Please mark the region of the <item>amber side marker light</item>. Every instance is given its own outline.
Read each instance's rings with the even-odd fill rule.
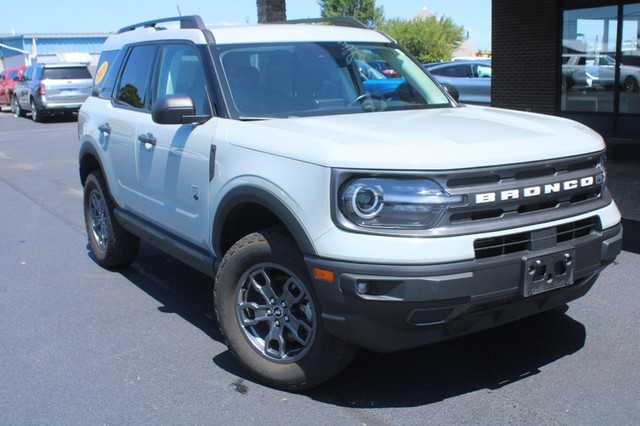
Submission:
[[[319,268],[313,268],[313,270],[314,278],[321,281],[329,282],[333,282],[335,277],[333,271],[323,269]]]

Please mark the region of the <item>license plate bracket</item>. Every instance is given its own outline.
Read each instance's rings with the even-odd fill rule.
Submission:
[[[523,296],[527,297],[555,289],[573,284],[574,280],[574,268],[575,250],[571,249],[550,254],[523,259],[523,276],[521,290]]]

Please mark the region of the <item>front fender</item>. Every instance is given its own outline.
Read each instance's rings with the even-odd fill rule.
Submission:
[[[213,221],[212,240],[213,247],[216,253],[221,254],[222,250],[221,244],[223,236],[223,226],[232,211],[237,207],[243,204],[248,203],[258,204],[266,208],[276,215],[287,228],[294,238],[303,253],[311,255],[317,255],[315,248],[308,233],[295,213],[288,207],[284,201],[264,188],[256,185],[245,184],[240,186],[236,186],[224,195],[220,201]]]

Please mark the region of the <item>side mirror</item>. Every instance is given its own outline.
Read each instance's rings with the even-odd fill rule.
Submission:
[[[452,85],[448,83],[441,83],[441,84],[453,99],[457,102],[459,102],[459,93],[457,89]]]
[[[212,117],[206,115],[195,115],[195,108],[193,100],[190,96],[183,94],[173,94],[160,97],[154,104],[151,112],[153,121],[159,124],[176,124],[203,123]]]

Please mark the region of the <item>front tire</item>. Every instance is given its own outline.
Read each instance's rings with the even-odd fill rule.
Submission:
[[[219,324],[230,350],[247,370],[262,382],[274,387],[290,390],[301,390],[316,386],[336,375],[349,364],[357,352],[356,348],[335,338],[326,331],[322,323],[320,307],[309,277],[304,260],[293,239],[283,228],[273,228],[248,235],[239,241],[226,253],[217,272],[214,294],[214,301]]]
[[[113,268],[121,266],[127,266],[135,260],[138,254],[140,240],[120,226],[114,215],[115,204],[110,197],[101,171],[94,171],[86,178],[84,186],[84,213],[86,229],[91,250],[100,266],[107,268]]]

